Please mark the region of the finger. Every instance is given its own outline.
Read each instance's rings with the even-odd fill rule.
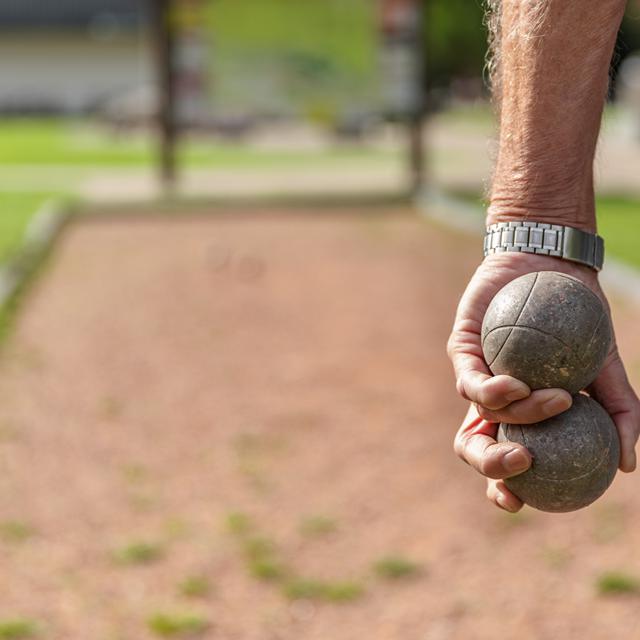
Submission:
[[[487,479],[487,498],[497,506],[506,511],[512,513],[516,513],[523,507],[524,503],[508,489],[502,480]]]
[[[629,413],[617,414],[614,420],[620,439],[620,458],[619,469],[627,474],[635,471],[637,464],[637,460],[635,448],[638,438],[637,430],[638,426],[638,421],[636,417]]]
[[[467,370],[462,374],[461,383],[463,397],[490,410],[500,410],[515,402],[525,399],[531,394],[529,387],[524,383],[510,376],[505,375],[493,376],[476,371]]]
[[[479,405],[478,410],[480,416],[486,420],[493,422],[504,422],[512,424],[529,424],[536,423],[566,411],[572,404],[572,398],[569,393],[561,389],[545,389],[532,392],[527,398],[514,402],[498,410],[491,410]]]
[[[590,394],[599,402],[611,416],[616,426],[620,438],[621,454],[619,467],[622,472],[633,472],[636,467],[636,455],[635,448],[640,432],[640,403],[636,394],[630,384],[623,364],[616,350],[614,350],[596,380],[589,389]]]
[[[509,477],[524,472],[531,464],[531,457],[528,451],[521,445],[509,442],[501,443],[496,442],[497,425],[482,419],[478,414],[476,409],[471,407],[455,438],[454,449],[461,458],[483,475],[496,479]]]

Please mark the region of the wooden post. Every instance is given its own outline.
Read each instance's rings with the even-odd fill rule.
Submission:
[[[177,126],[175,98],[174,58],[175,40],[171,20],[172,0],[150,0],[151,9],[154,56],[158,88],[157,128],[158,132],[158,173],[164,191],[170,193],[175,186],[177,175],[176,150],[177,140]]]

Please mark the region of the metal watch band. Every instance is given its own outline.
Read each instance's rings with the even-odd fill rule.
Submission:
[[[512,221],[493,224],[487,227],[487,231],[484,241],[484,256],[504,251],[532,253],[554,256],[589,266],[598,271],[602,269],[604,258],[604,241],[602,237],[573,227],[530,221]]]

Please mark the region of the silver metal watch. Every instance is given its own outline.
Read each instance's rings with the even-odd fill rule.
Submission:
[[[602,269],[604,258],[604,241],[601,236],[573,227],[530,221],[512,221],[498,223],[488,226],[484,242],[484,256],[504,251],[532,253],[554,256],[588,266],[598,271]]]

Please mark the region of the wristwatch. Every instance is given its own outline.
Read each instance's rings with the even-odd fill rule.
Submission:
[[[602,269],[604,258],[604,239],[600,236],[574,227],[531,221],[519,221],[501,222],[488,226],[484,241],[484,256],[505,251],[531,253],[554,256],[588,266],[598,271]]]

